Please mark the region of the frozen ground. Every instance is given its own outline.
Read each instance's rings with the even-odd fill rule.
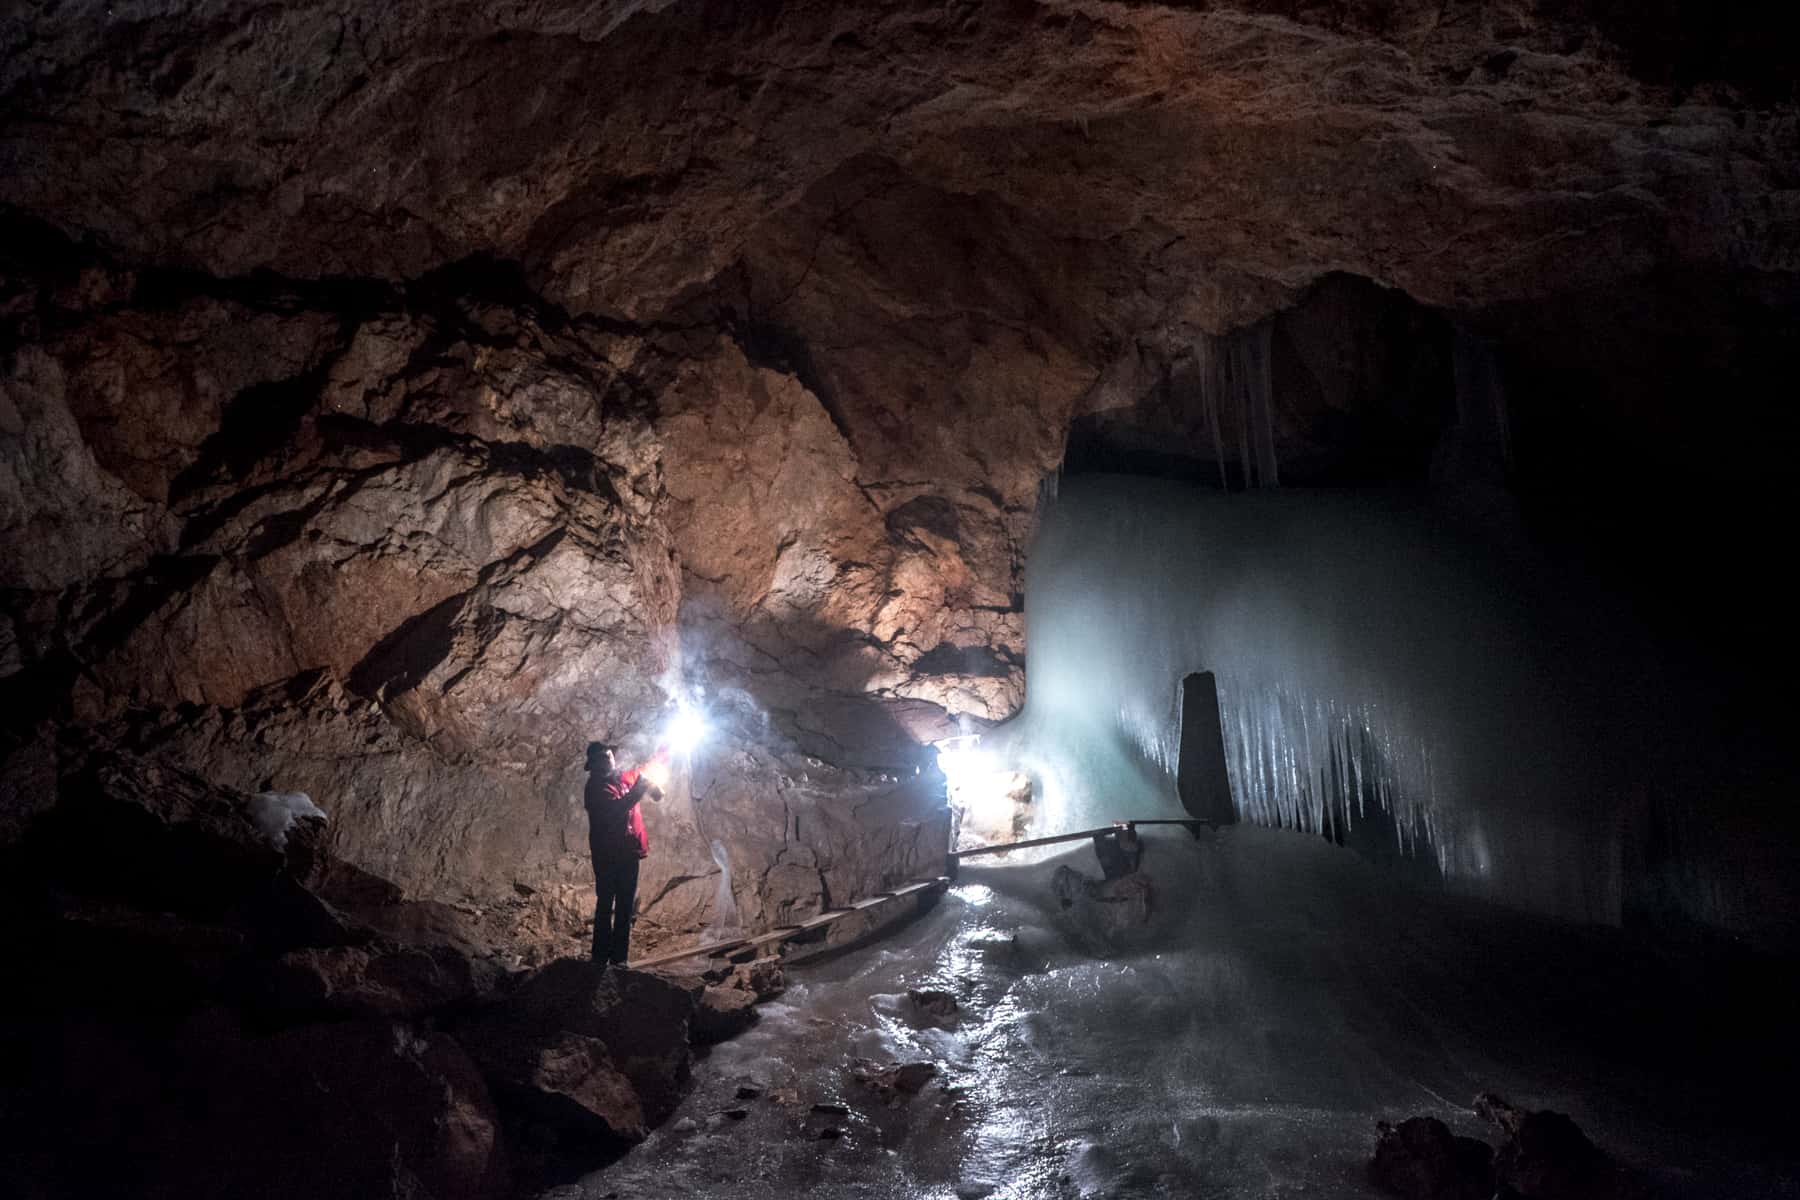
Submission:
[[[1520,1104],[1568,1111],[1602,1146],[1643,1171],[1662,1195],[1797,1196],[1796,1161],[1775,1089],[1792,1077],[1794,1043],[1781,1010],[1794,994],[1791,977],[1641,945],[1610,931],[1580,931],[1401,884],[1348,852],[1299,834],[1238,826],[1194,841],[1178,830],[1149,837],[1143,868],[1155,884],[1152,920],[1124,936],[1108,934],[1083,904],[1065,912],[1048,885],[1058,863],[1098,876],[1087,846],[1033,865],[970,868],[934,911],[880,944],[792,974],[788,994],[763,1008],[760,1024],[697,1066],[697,1088],[673,1119],[617,1164],[551,1194],[556,1197],[1234,1197],[1375,1195],[1361,1178],[1378,1119],[1432,1112],[1461,1132],[1487,1134],[1464,1106],[1480,1090],[1497,1090]],[[935,1062],[940,1074],[917,1096],[888,1106],[852,1076],[858,1060]],[[916,987],[953,991],[961,1016],[936,1025],[905,997]]]

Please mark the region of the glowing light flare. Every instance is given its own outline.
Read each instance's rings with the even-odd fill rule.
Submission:
[[[936,743],[938,765],[952,787],[972,780],[977,776],[991,772],[992,767],[987,755],[979,749],[980,735],[973,734],[945,739]]]
[[[703,715],[697,710],[684,705],[678,709],[665,728],[662,741],[673,754],[686,757],[704,740],[708,732],[708,725]]]
[[[970,734],[935,742],[939,766],[946,778],[946,799],[958,815],[956,848],[961,849],[1016,840],[1021,836],[1030,795],[1029,779],[1015,771],[1002,768],[994,755],[979,749],[980,735]]]
[[[662,761],[653,761],[644,766],[640,772],[642,776],[658,789],[666,790],[669,784],[670,768],[668,761]]]

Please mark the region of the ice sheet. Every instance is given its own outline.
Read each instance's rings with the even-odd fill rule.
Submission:
[[[1149,833],[1144,865],[1155,890],[1150,923],[1119,934],[1082,906],[1063,910],[1048,883],[1058,865],[1099,875],[1085,847],[1037,865],[970,868],[935,910],[882,944],[794,974],[794,984],[749,1033],[716,1048],[697,1070],[698,1088],[674,1119],[623,1160],[559,1196],[1161,1197],[1374,1196],[1361,1177],[1378,1120],[1431,1112],[1472,1135],[1485,1132],[1464,1106],[1483,1089],[1573,1114],[1590,1135],[1676,1195],[1783,1195],[1783,1163],[1742,1142],[1720,1090],[1745,1103],[1758,1084],[1707,1076],[1729,1057],[1670,1036],[1693,1014],[1679,989],[1656,992],[1670,1009],[1648,1013],[1642,989],[1661,985],[1610,933],[1577,933],[1513,911],[1407,888],[1351,853],[1294,833],[1239,827],[1193,840],[1178,831]],[[856,1061],[932,1061],[941,1073],[920,1095],[889,1108],[851,1077]],[[905,993],[912,987],[946,988],[960,1000],[959,1018],[941,1024],[920,1014]],[[842,1104],[849,1114],[813,1113],[813,1104]],[[756,1100],[734,1098],[744,1083],[762,1090]],[[1763,1065],[1779,1083],[1779,1055]]]

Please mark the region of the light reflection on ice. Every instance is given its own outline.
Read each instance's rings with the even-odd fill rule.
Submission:
[[[1429,1111],[1463,1132],[1481,1132],[1462,1105],[1481,1089],[1569,1112],[1597,1139],[1637,1161],[1702,1154],[1717,1130],[1695,1129],[1684,1144],[1637,1118],[1659,1091],[1558,1036],[1559,1023],[1589,1013],[1593,991],[1578,981],[1596,947],[1577,938],[1559,942],[1521,916],[1403,889],[1361,859],[1311,838],[1245,827],[1192,841],[1185,833],[1149,831],[1144,865],[1158,898],[1148,927],[1109,933],[1089,911],[1062,909],[1048,886],[1053,867],[964,869],[964,879],[933,911],[877,947],[795,972],[789,992],[746,1035],[717,1047],[698,1065],[696,1093],[643,1145],[570,1196],[791,1198],[798,1195],[924,1198],[1373,1197],[1362,1176],[1376,1121]],[[851,1077],[857,1060],[934,1062],[940,1073],[919,1095],[889,1107]],[[920,987],[952,992],[960,1010],[951,1018],[929,1017],[906,997]],[[1092,852],[1081,846],[1058,860],[1095,876]],[[846,1105],[848,1117],[814,1115],[819,1102]],[[763,1090],[752,1102],[733,1098],[743,1082]],[[837,1141],[819,1140],[827,1124],[845,1131]],[[749,1109],[742,1121],[719,1115],[732,1107]]]

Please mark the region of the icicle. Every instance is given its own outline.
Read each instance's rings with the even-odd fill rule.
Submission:
[[[1039,530],[1028,579],[1031,675],[1027,712],[990,743],[998,754],[1009,736],[1056,801],[1042,810],[1065,830],[1177,804],[1180,680],[1190,671],[1212,671],[1218,690],[1223,769],[1236,811],[1249,823],[1317,830],[1367,848],[1374,837],[1492,892],[1521,889],[1534,901],[1611,904],[1606,888],[1582,893],[1567,865],[1606,850],[1569,831],[1563,844],[1535,843],[1524,830],[1567,793],[1588,802],[1569,763],[1567,707],[1544,683],[1556,673],[1510,652],[1514,606],[1500,602],[1513,560],[1495,559],[1492,579],[1468,572],[1467,546],[1445,546],[1429,512],[1381,502],[1301,495],[1243,498],[1142,480],[1070,478]],[[1273,406],[1266,386],[1268,332],[1263,329],[1193,343],[1202,408],[1196,415],[1218,458],[1240,457],[1249,486],[1274,486]],[[1170,785],[1137,790],[1146,768]]]
[[[1490,342],[1458,327],[1455,335],[1453,352],[1456,408],[1456,423],[1434,470],[1454,481],[1488,478],[1511,471],[1510,418],[1498,364]]]
[[[1264,487],[1279,487],[1279,475],[1274,440],[1273,415],[1272,342],[1273,321],[1264,321],[1250,331],[1247,338],[1247,355],[1253,366],[1248,381],[1249,400],[1255,415],[1259,484]]]
[[[1214,339],[1203,331],[1196,339],[1194,347],[1195,368],[1202,412],[1210,432],[1218,469],[1221,490],[1229,490],[1226,466],[1226,457],[1220,415],[1220,371]]]
[[[1241,338],[1234,338],[1229,342],[1227,359],[1230,369],[1229,389],[1232,400],[1232,408],[1238,424],[1240,463],[1243,485],[1247,490],[1255,486],[1251,442],[1249,412],[1245,382],[1246,367],[1244,361],[1244,352]]]

